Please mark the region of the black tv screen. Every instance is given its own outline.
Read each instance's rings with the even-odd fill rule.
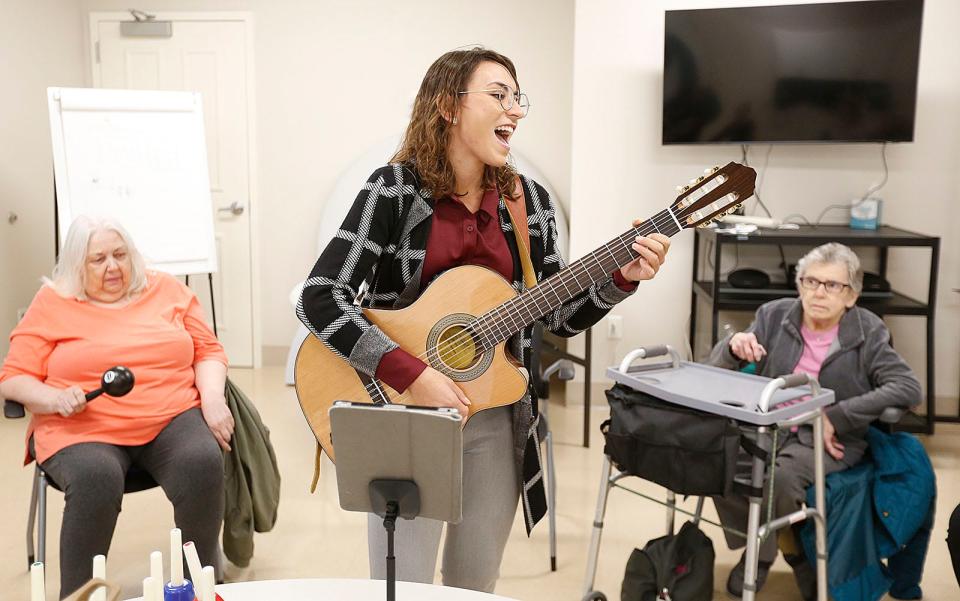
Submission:
[[[808,142],[901,142],[913,140],[923,0],[875,0],[837,3],[665,11],[665,27],[662,142],[666,144]]]

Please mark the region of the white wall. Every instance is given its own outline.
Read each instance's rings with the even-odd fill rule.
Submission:
[[[717,2],[668,0],[589,0],[576,3],[574,54],[574,90],[571,189],[571,255],[584,254],[624,230],[630,218],[651,216],[672,201],[675,186],[698,174],[705,167],[741,158],[739,146],[662,146],[660,142],[664,10],[718,6]],[[960,319],[960,303],[952,288],[960,286],[960,243],[955,208],[960,185],[960,72],[956,65],[960,43],[951,25],[960,19],[960,4],[952,0],[926,0],[922,41],[915,143],[888,145],[889,181],[880,194],[885,199],[884,220],[887,224],[941,237],[940,283],[937,301],[936,382],[938,396],[957,396]],[[858,196],[880,178],[880,145],[836,145],[781,145],[773,147],[762,181],[762,198],[779,217],[798,212],[814,219],[824,207]],[[666,342],[685,349],[692,263],[692,233],[683,232],[675,238],[668,263],[658,277],[613,311],[625,317],[627,335],[617,344],[607,342],[604,324],[595,331],[595,377],[630,349],[640,345]],[[926,297],[925,256],[912,251],[891,251],[890,278],[895,287],[922,299]],[[901,317],[890,320],[897,347],[923,379],[923,320]],[[768,146],[753,147],[749,160],[759,170]],[[723,6],[759,5],[771,3],[729,0]],[[772,271],[780,256],[761,258]]]
[[[27,306],[39,286],[41,274],[49,274],[54,254],[53,217],[53,182],[46,86],[77,86],[83,83],[82,31],[83,24],[76,4],[54,0],[0,0],[0,90],[0,358],[8,348],[8,333],[15,324],[17,310]],[[8,217],[11,212],[18,216],[16,223],[10,225]]]
[[[581,255],[625,229],[628,219],[657,212],[673,197],[673,188],[707,166],[740,158],[738,147],[664,147],[660,145],[660,104],[664,9],[714,6],[714,2],[595,0],[576,2],[444,2],[439,0],[326,2],[299,0],[154,0],[149,10],[245,10],[254,13],[260,206],[263,339],[266,346],[286,346],[296,325],[286,297],[291,286],[305,275],[314,260],[316,230],[323,203],[338,173],[366,148],[403,128],[416,87],[430,61],[449,48],[479,42],[504,52],[516,60],[522,84],[535,105],[517,136],[517,146],[543,170],[563,198],[570,199],[573,256]],[[0,76],[6,84],[0,105],[0,356],[17,307],[26,306],[52,262],[52,180],[44,88],[50,85],[90,85],[89,62],[85,57],[87,16],[91,10],[126,10],[126,0],[0,1]],[[949,25],[960,19],[960,4],[950,0],[927,0],[923,35],[916,143],[889,146],[890,181],[883,192],[886,222],[942,237],[937,348],[937,387],[940,395],[957,395],[960,301],[951,288],[960,287],[960,232],[952,208],[960,189],[960,77],[955,62],[960,46]],[[822,206],[852,198],[878,179],[880,168],[878,145],[775,146],[763,178],[763,198],[780,215],[799,211],[814,217]],[[626,317],[627,336],[617,344],[610,344],[598,327],[595,376],[633,346],[654,341],[683,346],[688,316],[692,234],[679,234],[664,272],[614,312]],[[923,370],[921,320],[900,317],[892,323],[898,346],[916,369]],[[923,297],[925,280],[912,266],[923,258],[898,251],[891,259],[892,279],[899,288]],[[751,162],[759,168],[767,147],[752,148]],[[5,222],[10,209],[21,216],[16,226]],[[731,0],[723,5],[769,4]]]
[[[254,16],[257,138],[260,226],[261,305],[264,346],[286,348],[298,323],[287,299],[288,291],[309,272],[316,257],[316,235],[324,201],[339,173],[369,147],[404,129],[417,88],[429,64],[443,52],[477,42],[509,55],[517,65],[520,82],[534,106],[517,133],[516,147],[538,165],[562,197],[569,197],[573,0],[540,0],[531,2],[414,0],[403,2],[359,0],[349,2],[292,0],[156,0],[139,8],[156,10],[250,11]],[[86,38],[89,11],[127,10],[127,0],[89,0],[33,2],[1,0],[4,4],[0,41],[7,82],[16,82],[13,96],[0,95],[0,114],[21,146],[0,145],[0,169],[16,171],[13,190],[8,177],[0,177],[2,196],[18,198],[21,237],[3,237],[4,258],[17,257],[15,282],[0,293],[0,356],[6,349],[6,334],[14,323],[15,307],[26,306],[36,290],[38,276],[49,272],[52,260],[52,212],[49,137],[43,88],[49,85],[89,85],[91,80]],[[14,159],[29,154],[29,165]]]
[[[273,213],[264,215],[261,270],[263,274],[264,345],[288,345],[295,320],[286,298],[291,286],[305,277],[316,258],[316,232],[324,201],[338,174],[369,147],[404,129],[416,91],[429,64],[446,50],[479,42],[514,59],[521,85],[531,98],[532,110],[518,130],[516,147],[539,166],[563,197],[569,197],[573,2],[536,1],[448,2],[423,0],[414,2],[364,2],[282,3],[287,9],[272,8],[277,2],[256,4],[258,133],[260,140],[260,197]]]

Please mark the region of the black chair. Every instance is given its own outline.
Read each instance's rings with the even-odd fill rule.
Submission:
[[[28,568],[36,561],[45,562],[46,538],[47,486],[62,492],[61,487],[49,477],[39,464],[35,462],[35,475],[31,495],[26,536]],[[138,466],[132,465],[127,473],[124,486],[124,494],[136,492],[156,487],[157,483],[149,473]],[[6,418],[15,419],[24,417],[25,413],[23,405],[15,401],[6,400],[4,406],[4,414]]]

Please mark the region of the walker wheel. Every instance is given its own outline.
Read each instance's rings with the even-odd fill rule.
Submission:
[[[583,597],[581,601],[607,601],[605,594],[599,591],[590,591]]]

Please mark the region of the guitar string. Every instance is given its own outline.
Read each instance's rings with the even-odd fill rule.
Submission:
[[[536,315],[529,309],[530,300],[537,304],[537,308],[540,309],[539,302],[532,294],[539,291],[542,300],[546,298],[545,290],[549,288],[562,301],[556,290],[556,284],[549,281],[554,279],[554,275],[540,285],[528,291],[530,294],[523,294],[502,304],[489,313],[502,313],[507,310],[507,305],[525,308],[530,315],[530,319],[522,321],[518,324],[514,316],[507,313],[513,323],[513,329],[507,329],[508,334],[523,328],[542,316],[543,312]],[[476,329],[477,324],[494,316],[485,314],[481,318],[466,326],[452,339],[446,353],[448,357],[447,362],[449,363],[476,353],[476,338],[471,332],[482,336],[491,333]],[[628,263],[635,255],[624,239],[630,232],[643,234],[639,228],[635,228],[604,245],[565,270],[570,272],[579,286],[579,275],[585,274],[595,283],[589,271],[587,260],[592,259],[599,267],[604,268],[599,256],[604,249],[614,259],[614,263],[619,265],[620,261],[611,249],[611,245],[618,241],[628,252]],[[676,216],[667,209],[639,226],[652,225],[658,232],[657,221],[659,217],[663,222],[658,225],[669,225],[669,220],[673,220],[674,224],[678,224]],[[443,351],[435,347],[426,350],[424,354],[443,363]],[[406,391],[398,396],[394,396],[380,386],[376,387],[385,393],[389,402],[398,402],[410,395]],[[708,188],[704,186],[697,190],[702,192],[695,201],[700,199],[719,185],[717,184]],[[558,272],[556,279],[566,288],[566,284],[563,280],[563,272]],[[581,274],[574,273],[578,266],[581,270]],[[661,216],[665,212],[669,215],[669,219]],[[683,227],[677,229],[674,233],[678,233]],[[374,395],[368,390],[370,397]],[[502,331],[497,333],[502,335]]]
[[[506,305],[518,304],[530,313],[531,319],[521,325],[513,314],[505,313],[512,323],[512,327],[522,329],[537,319],[529,307],[533,291],[541,291],[551,279],[556,278],[566,287],[564,276],[569,275],[580,286],[579,278],[585,274],[595,283],[589,272],[588,260],[592,259],[598,267],[604,267],[598,256],[604,248],[618,262],[609,247],[617,242],[630,253],[635,253],[623,238],[631,233],[643,236],[660,231],[653,217],[614,239],[543,282],[539,285],[503,303],[488,313],[496,313],[506,311]],[[428,365],[433,361],[453,363],[468,356],[471,352],[475,352],[476,337],[494,335],[494,329],[500,329],[492,319],[495,315],[484,314],[465,327],[447,342],[446,352],[441,351],[438,345],[428,348],[417,359],[427,358]],[[371,383],[365,386],[368,396],[375,397],[382,393],[390,403],[400,402],[410,395],[409,390],[391,395],[390,391]],[[662,217],[659,226],[672,225],[671,217]],[[512,331],[510,327],[496,332],[497,338]],[[491,325],[485,328],[476,326],[485,321],[490,321]],[[645,225],[652,225],[653,229],[645,231],[640,229]],[[542,293],[541,298],[547,296]]]
[[[540,301],[546,299],[548,290],[552,291],[561,302],[555,283],[550,284],[550,280],[559,274],[555,274],[534,288],[530,289],[530,294],[523,293],[517,297],[506,302],[494,310],[502,314],[507,310],[507,305],[516,310],[525,309],[531,315],[528,323],[538,318],[530,309],[530,305],[535,304],[539,310]],[[581,274],[585,273],[590,278],[592,283],[596,283],[590,274],[590,269],[587,265],[590,258],[600,267],[604,268],[603,264],[600,259],[600,254],[604,249],[614,259],[615,267],[621,265],[621,260],[616,257],[611,247],[616,248],[615,243],[619,242],[627,251],[630,256],[626,261],[632,260],[636,256],[629,246],[624,238],[632,235],[628,232],[604,245],[580,260]],[[676,233],[682,229],[674,214],[667,209],[659,213],[652,218],[640,224],[641,227],[651,223],[658,233],[659,227],[677,225]],[[694,191],[696,195],[691,194],[694,203],[700,200],[727,180],[720,180],[715,175],[705,181],[704,185]],[[563,272],[558,273],[562,276],[557,280],[566,287],[566,283],[562,277]],[[517,325],[515,318],[507,312],[504,316],[510,318]],[[635,228],[631,232],[647,235]],[[579,275],[573,275],[574,279],[579,283]],[[539,293],[540,299],[535,298],[534,293]],[[572,272],[577,264],[573,264],[570,268]],[[469,347],[469,339],[465,342]],[[665,212],[669,217],[662,216]],[[507,333],[512,333],[508,328]],[[428,349],[429,352],[436,349]]]
[[[563,279],[565,272],[569,273],[578,284],[580,276],[586,274],[594,284],[587,261],[592,259],[599,267],[604,268],[599,256],[605,249],[618,265],[620,261],[610,248],[617,242],[626,249],[631,257],[627,262],[635,256],[633,251],[624,239],[632,234],[646,235],[661,230],[656,226],[677,225],[676,217],[667,210],[661,212],[592,252],[564,270],[555,274],[537,286],[501,304],[488,314],[502,313],[507,310],[507,305],[517,305],[521,308],[525,308],[530,315],[530,319],[518,323],[513,314],[505,314],[512,322],[513,329],[505,328],[506,333],[512,335],[513,331],[524,328],[543,314],[535,315],[529,308],[530,302],[539,303],[533,296],[533,292],[540,292],[542,301],[546,296],[545,289],[550,288],[560,298],[556,291],[555,283],[549,286],[550,281],[555,278],[566,288],[566,283]],[[444,363],[443,353],[447,355],[446,362],[450,363],[475,353],[476,343],[476,336],[490,335],[492,328],[478,330],[476,326],[483,321],[489,321],[494,315],[485,314],[465,327],[450,340],[445,353],[436,346],[427,349],[418,358],[422,359],[425,355],[434,360]],[[387,397],[388,402],[395,403],[401,401],[410,395],[409,391],[393,395],[382,387],[367,385],[366,389],[369,396],[373,397],[377,389]],[[706,184],[697,189],[701,194],[694,199],[695,202],[717,187],[719,183],[708,188]],[[641,227],[653,225],[653,230],[642,232]],[[504,332],[497,331],[498,335],[502,336]],[[579,267],[581,273],[575,273]],[[678,233],[682,228],[672,233]]]
[[[638,227],[651,224],[658,233],[663,226],[679,225],[676,216],[670,213],[668,208],[650,219],[599,248],[565,270],[555,274],[537,286],[503,303],[489,313],[498,313],[512,322],[512,328],[503,328],[498,334],[508,333],[508,338],[519,324],[521,328],[535,320],[543,313],[535,315],[529,305],[534,304],[539,310],[541,301],[546,299],[548,290],[553,292],[559,301],[564,302],[557,291],[556,283],[560,283],[570,293],[564,278],[565,273],[569,272],[573,280],[579,285],[579,277],[585,273],[595,284],[588,266],[588,259],[592,259],[599,267],[604,268],[599,256],[605,249],[618,267],[621,263],[612,249],[619,243],[629,254],[628,262],[636,256],[624,238],[639,233],[643,236],[651,232],[641,232]],[[438,354],[444,352],[453,359],[459,359],[474,348],[472,344],[474,337],[471,333],[483,336],[490,335],[489,331],[478,330],[475,326],[480,321],[484,320],[485,315],[464,328],[455,338],[451,338],[443,352],[434,347],[426,350],[424,354],[433,360],[443,360]],[[690,194],[695,203],[724,182],[716,182],[717,177],[707,180],[704,185],[694,191],[700,195]],[[523,308],[531,315],[527,323],[518,322],[515,316],[507,311],[512,308],[518,314]],[[575,273],[579,263],[580,273]],[[539,299],[535,298],[534,293],[539,293]],[[555,277],[557,282],[551,282]],[[678,227],[678,232],[683,227]]]
[[[545,290],[551,289],[560,301],[556,283],[561,283],[570,294],[563,276],[568,275],[580,286],[579,277],[585,274],[595,284],[590,272],[589,260],[593,261],[597,267],[605,268],[600,258],[602,251],[606,251],[618,266],[620,262],[611,247],[620,252],[617,243],[630,255],[628,262],[637,256],[624,238],[634,235],[644,236],[661,230],[665,226],[676,227],[677,221],[676,216],[666,209],[605,244],[565,269],[555,274],[540,284],[501,304],[464,327],[452,338],[446,342],[446,347],[443,351],[437,345],[427,349],[416,358],[451,363],[475,353],[477,337],[489,336],[494,333],[494,327],[498,337],[521,330],[545,313],[534,314],[529,308],[532,303],[540,310],[539,302],[547,297]],[[373,398],[379,390],[392,403],[399,402],[411,394],[407,391],[393,395],[381,386],[372,383],[365,386],[366,392]],[[715,182],[719,178],[713,177],[695,190],[699,195],[690,194],[687,198],[697,202],[724,182]],[[499,312],[512,322],[512,328],[502,328],[492,319]],[[508,304],[518,314],[522,308],[530,314],[530,319],[517,320],[514,314],[506,313]],[[477,328],[483,321],[490,321],[490,326]],[[642,231],[643,226],[652,226],[652,230]],[[540,293],[540,300],[534,299],[534,292]],[[672,233],[678,233],[682,228]]]

